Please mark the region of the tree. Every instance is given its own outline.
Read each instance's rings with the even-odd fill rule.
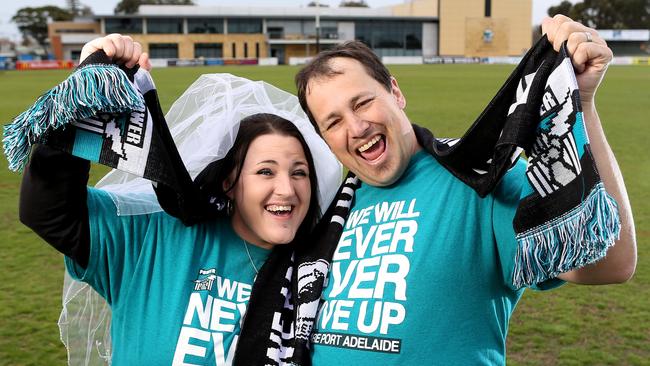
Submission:
[[[85,5],[81,4],[80,0],[66,0],[67,8],[72,15],[75,16],[88,16],[93,14],[91,8]]]
[[[137,12],[140,5],[195,5],[192,0],[121,0],[114,9],[114,14],[133,14]]]
[[[16,24],[24,39],[31,38],[35,40],[47,53],[46,46],[48,35],[47,24],[49,19],[56,21],[65,21],[70,20],[74,17],[68,10],[53,6],[45,6],[41,7],[27,7],[19,9],[16,14],[10,20]]]
[[[361,0],[355,1],[353,0],[347,1],[343,0],[339,5],[339,7],[360,7],[367,8],[369,7],[365,0]]]
[[[137,12],[140,5],[152,4],[152,1],[140,0],[123,0],[118,3],[114,9],[114,14],[132,14]]]
[[[307,7],[329,7],[329,5],[314,1],[312,1],[307,4]]]
[[[82,6],[81,2],[78,0],[66,0],[67,8],[73,15],[77,15],[80,10],[81,10]]]
[[[549,8],[548,11],[549,16],[553,16],[557,14],[562,14],[581,22],[591,27],[603,29],[650,29],[650,0],[585,0],[576,4],[572,4],[568,1],[564,1],[560,4]]]
[[[569,16],[571,10],[573,6],[573,4],[569,1],[564,0],[561,3],[556,6],[552,6],[548,8],[547,13],[550,17],[552,17],[558,14]]]

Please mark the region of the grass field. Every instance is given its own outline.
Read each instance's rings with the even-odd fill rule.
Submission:
[[[526,292],[513,317],[509,331],[508,354],[509,365],[650,365],[650,155],[647,144],[650,136],[650,66],[611,67],[598,96],[599,111],[609,140],[623,171],[635,217],[639,251],[639,260],[635,277],[624,285],[591,287],[568,285],[547,293]],[[7,171],[4,157],[0,162],[0,365],[60,365],[66,362],[65,350],[59,339],[57,323],[60,308],[63,267],[62,257],[17,221],[17,209],[20,175]],[[473,121],[511,71],[513,66],[461,65],[424,65],[420,66],[396,66],[391,68],[407,98],[407,113],[412,121],[430,127],[437,136],[459,136]],[[164,111],[197,76],[204,73],[227,72],[253,79],[265,80],[279,87],[294,92],[293,77],[297,69],[289,67],[220,67],[216,68],[182,68],[153,70]],[[66,71],[43,71],[21,72],[0,72],[0,121],[4,124],[31,104],[39,94],[68,76]],[[107,170],[96,166],[90,179],[93,183]]]

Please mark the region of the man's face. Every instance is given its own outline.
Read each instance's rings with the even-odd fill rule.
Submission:
[[[419,148],[411,125],[403,110],[406,102],[394,78],[390,92],[368,74],[360,63],[350,58],[335,58],[329,61],[331,68],[341,74],[319,77],[310,80],[307,87],[307,103],[324,139],[340,161],[366,183],[375,186],[386,186],[395,182],[405,170],[411,157]]]

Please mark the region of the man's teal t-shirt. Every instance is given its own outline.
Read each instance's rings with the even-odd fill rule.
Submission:
[[[88,189],[91,245],[88,268],[85,270],[66,257],[66,266],[72,277],[88,283],[106,299],[112,309],[112,365],[231,365],[241,324],[250,296],[255,274],[251,261],[260,269],[268,255],[269,251],[252,245],[248,245],[235,234],[228,219],[186,227],[178,220],[162,212],[147,215],[117,216],[114,203],[106,192],[95,189]]]
[[[482,199],[469,187],[453,176],[425,151],[419,151],[412,159],[402,178],[391,186],[381,188],[363,184],[356,192],[355,201],[334,255],[313,337],[313,365],[351,364],[356,365],[482,365],[505,364],[505,342],[509,317],[522,293],[512,288],[511,283],[516,244],[512,223],[524,177],[525,165],[520,163],[506,175],[494,193]]]

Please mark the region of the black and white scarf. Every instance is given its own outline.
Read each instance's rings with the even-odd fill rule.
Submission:
[[[458,140],[436,139],[427,129],[413,125],[418,143],[453,174],[483,197],[490,193],[523,151],[528,156],[527,181],[513,222],[518,246],[512,283],[516,287],[532,285],[601,259],[618,236],[620,226],[616,203],[605,191],[592,158],[584,125],[576,80],[566,46],[557,54],[544,36],[527,54],[466,134]],[[354,192],[360,185],[360,179],[349,173],[331,205],[308,241],[275,248],[258,274],[242,327],[234,360],[235,365],[310,365],[310,339],[327,279],[331,260],[354,200]],[[128,169],[116,162],[114,140],[127,141],[135,113],[155,115],[148,126],[155,126],[154,120],[163,121],[154,89],[139,91],[117,67],[99,63],[86,62],[67,80],[39,99],[33,107],[16,118],[4,131],[4,148],[12,170],[20,170],[26,162],[31,144],[48,141],[78,156],[91,157],[87,149],[98,156],[95,161],[120,169]],[[148,153],[142,153],[134,173],[160,183],[157,193],[164,209],[188,224],[210,218],[215,209],[206,209],[205,197],[187,175],[164,123],[156,127],[160,150],[155,155],[168,156],[169,163],[151,160]],[[99,155],[94,141],[85,131],[94,129],[79,125],[80,120],[104,126],[109,121],[119,121],[120,138],[105,128],[95,133],[104,135]],[[64,125],[84,130],[79,141]],[[106,74],[112,79],[105,83]]]

